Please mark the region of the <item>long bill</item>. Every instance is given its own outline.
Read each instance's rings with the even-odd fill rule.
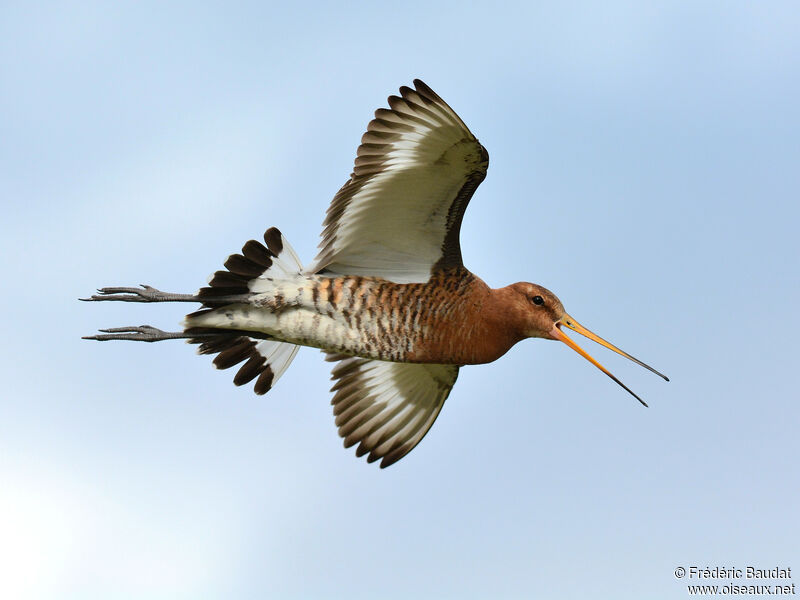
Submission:
[[[561,330],[561,326],[565,326],[632,361],[658,375],[668,382],[669,380],[666,376],[639,360],[626,353],[595,334],[581,325],[569,316],[566,315],[556,323],[550,332],[552,337],[564,343],[589,361],[639,401],[643,406],[648,406],[645,402],[570,338]]]

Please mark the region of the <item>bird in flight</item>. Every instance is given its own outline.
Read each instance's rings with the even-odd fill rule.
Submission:
[[[489,158],[486,150],[447,103],[422,81],[414,80],[415,89],[400,87],[400,95],[388,97],[389,108],[378,108],[359,145],[353,173],[333,199],[324,222],[319,254],[311,265],[305,268],[278,228],[267,229],[263,243],[251,239],[195,294],[166,293],[150,286],[101,288],[89,301],[163,302],[197,302],[203,307],[187,315],[181,332],[168,332],[149,326],[111,328],[84,339],[154,341],[181,338],[198,345],[198,353],[216,355],[213,362],[221,370],[240,365],[233,380],[236,385],[253,384],[257,395],[269,391],[291,363],[301,345],[322,349],[332,363],[334,420],[346,448],[357,444],[356,454],[387,468],[416,447],[435,421],[463,365],[490,363],[526,337],[560,340],[588,360],[646,406],[642,400],[563,332],[567,328],[579,333],[668,380],[666,376],[600,338],[573,319],[553,293],[539,285],[522,282],[494,290],[463,266],[459,238],[462,218],[473,193],[486,176]]]

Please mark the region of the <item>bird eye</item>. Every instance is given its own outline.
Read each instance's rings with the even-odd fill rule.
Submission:
[[[537,295],[532,298],[532,302],[537,305],[542,305],[544,304],[544,300],[541,296]]]

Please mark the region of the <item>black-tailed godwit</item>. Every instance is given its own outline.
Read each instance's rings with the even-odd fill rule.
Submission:
[[[150,326],[112,328],[85,339],[155,341],[185,337],[202,354],[217,354],[213,362],[220,370],[241,364],[233,381],[238,386],[254,381],[257,395],[268,392],[290,364],[301,345],[323,349],[333,366],[335,422],[347,448],[358,443],[356,454],[387,467],[413,450],[432,425],[455,383],[460,366],[493,362],[524,338],[560,339],[637,398],[646,404],[562,331],[570,328],[665,378],[662,374],[595,335],[569,316],[554,293],[534,283],[517,283],[494,290],[463,266],[459,240],[461,220],[473,193],[486,176],[489,155],[455,112],[422,81],[414,80],[415,89],[401,87],[399,96],[388,97],[389,109],[378,109],[360,143],[352,175],[335,196],[325,218],[320,253],[307,269],[277,228],[268,229],[261,242],[249,240],[197,294],[170,294],[148,286],[102,288],[87,301],[196,302],[204,307],[185,318],[183,332],[165,332]]]

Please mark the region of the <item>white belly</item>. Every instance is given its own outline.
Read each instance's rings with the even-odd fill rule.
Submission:
[[[318,275],[290,281],[262,281],[261,287],[248,304],[232,304],[187,319],[185,327],[209,327],[261,332],[281,341],[380,360],[402,360],[403,350],[388,332],[397,331],[397,323],[392,323],[389,315],[370,319],[365,313],[356,319],[353,314],[361,308],[349,298],[341,298],[337,309],[314,294],[314,289],[321,279]]]

